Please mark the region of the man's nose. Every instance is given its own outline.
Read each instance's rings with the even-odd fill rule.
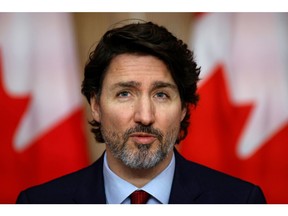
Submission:
[[[154,123],[155,119],[155,107],[153,103],[149,97],[141,97],[137,102],[135,109],[134,121],[137,123],[144,125],[150,125]]]

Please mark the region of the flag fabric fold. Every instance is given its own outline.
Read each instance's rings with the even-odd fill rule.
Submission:
[[[1,115],[0,144],[0,203],[14,203],[19,192],[27,187],[42,183],[51,179],[81,168],[88,164],[87,146],[84,134],[83,110],[80,89],[80,75],[73,30],[70,14],[66,13],[1,13],[0,18],[0,110]]]
[[[288,13],[206,13],[197,18],[190,45],[194,51],[196,60],[201,68],[201,80],[199,84],[200,101],[198,107],[192,112],[188,138],[180,146],[180,151],[186,158],[196,161],[246,180],[254,182],[262,187],[269,203],[288,203],[288,161],[286,157],[288,150],[288,29]]]

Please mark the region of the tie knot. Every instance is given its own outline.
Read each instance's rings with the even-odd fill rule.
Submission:
[[[132,204],[146,204],[150,196],[150,194],[145,191],[141,190],[137,190],[135,191],[130,195],[131,203]]]

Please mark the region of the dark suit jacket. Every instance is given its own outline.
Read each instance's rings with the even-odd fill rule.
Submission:
[[[252,184],[219,172],[198,164],[189,161],[185,159],[175,150],[175,159],[176,161],[175,172],[170,195],[169,203],[174,204],[202,204],[206,203],[211,204],[225,204],[266,203],[265,198],[260,188]],[[88,204],[105,204],[106,200],[104,187],[103,170],[103,154],[97,161],[88,167],[76,172],[67,175],[38,186],[36,186],[21,192],[16,202],[18,203],[61,204],[75,203]]]

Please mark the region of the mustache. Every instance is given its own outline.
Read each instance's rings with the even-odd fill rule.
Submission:
[[[136,126],[125,131],[124,135],[124,139],[126,142],[131,134],[140,132],[150,134],[154,136],[161,142],[163,141],[163,134],[160,130],[155,128],[151,126],[140,125],[136,125]]]

